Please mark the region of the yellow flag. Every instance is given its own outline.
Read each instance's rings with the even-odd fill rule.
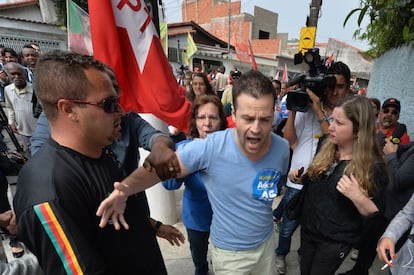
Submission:
[[[166,55],[168,56],[168,44],[167,27],[167,22],[164,21],[159,23],[160,29],[160,38],[161,44]]]
[[[196,45],[193,39],[191,34],[188,32],[187,38],[186,53],[186,65],[190,65],[190,60],[191,56],[195,54],[197,51],[198,50]]]

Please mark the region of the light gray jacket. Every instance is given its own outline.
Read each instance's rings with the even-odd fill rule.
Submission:
[[[414,234],[414,193],[408,202],[402,210],[396,215],[388,226],[385,232],[381,238],[388,237],[393,241],[394,245],[402,235],[408,230],[410,230],[410,235]],[[401,249],[400,249],[396,255],[396,258],[391,269],[392,274],[404,275],[405,274],[414,274],[414,243],[409,237]]]

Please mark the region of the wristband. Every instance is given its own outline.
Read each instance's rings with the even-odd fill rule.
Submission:
[[[162,222],[158,221],[157,221],[154,227],[154,229],[157,233],[159,231],[160,227],[162,224]]]

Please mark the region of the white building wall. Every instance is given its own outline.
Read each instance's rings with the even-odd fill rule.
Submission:
[[[383,103],[388,97],[394,97],[401,101],[401,111],[399,121],[407,125],[407,130],[410,136],[411,140],[414,140],[414,80],[413,76],[414,70],[414,42],[409,46],[404,46],[389,51],[379,58],[374,61],[374,63],[367,92],[367,97],[377,97]]]

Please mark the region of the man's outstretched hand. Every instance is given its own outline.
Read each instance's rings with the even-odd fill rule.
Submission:
[[[122,225],[125,229],[129,229],[129,226],[126,221],[124,217],[124,213],[128,196],[128,191],[129,187],[119,182],[114,182],[114,191],[104,200],[101,203],[97,210],[96,215],[101,217],[101,222],[100,220],[99,226],[103,228],[109,223],[113,224],[116,230],[120,230]]]

